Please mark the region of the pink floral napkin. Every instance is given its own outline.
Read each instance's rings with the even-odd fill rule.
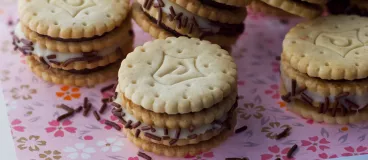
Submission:
[[[239,79],[238,83],[239,93],[238,128],[246,124],[249,128],[241,133],[233,135],[222,145],[210,151],[196,156],[182,158],[190,160],[205,160],[209,159],[220,160],[231,157],[247,157],[252,160],[272,160],[279,158],[286,160],[287,152],[292,145],[296,144],[300,147],[295,154],[295,159],[300,160],[323,159],[364,154],[368,153],[367,124],[335,125],[329,125],[317,123],[310,120],[301,118],[287,111],[285,103],[280,100],[279,90],[279,57],[281,50],[281,45],[284,35],[297,20],[281,20],[251,13],[246,22],[246,31],[233,49],[233,55],[238,65]],[[22,55],[13,51],[9,34],[16,22],[16,13],[15,0],[1,0],[0,5],[0,53],[1,57],[0,64],[0,81],[5,97],[13,138],[16,148],[17,155],[20,160],[73,160],[77,159],[110,160],[134,160],[143,159],[136,156],[139,149],[130,143],[125,136],[108,126],[104,125],[104,120],[118,122],[117,118],[108,113],[102,115],[103,120],[98,121],[91,115],[87,118],[81,115],[77,115],[70,119],[59,123],[54,119],[65,112],[54,107],[62,103],[75,107],[81,105],[84,97],[89,97],[95,108],[100,107],[100,98],[109,96],[112,92],[99,93],[101,88],[114,83],[113,81],[102,84],[94,88],[78,88],[67,86],[50,84],[33,75],[26,65]],[[135,25],[136,45],[140,45],[151,38]],[[275,140],[274,136],[282,131],[286,127],[292,127],[290,136],[281,140]],[[147,153],[155,159],[169,159]]]

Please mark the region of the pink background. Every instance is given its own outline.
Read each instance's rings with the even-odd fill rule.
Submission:
[[[238,83],[239,93],[238,127],[247,125],[248,129],[244,132],[231,137],[219,147],[197,156],[184,158],[201,160],[210,159],[222,159],[230,157],[247,157],[253,160],[259,159],[263,160],[280,158],[285,159],[287,150],[294,144],[299,144],[299,149],[295,155],[296,159],[301,160],[322,159],[363,154],[368,153],[367,146],[368,142],[367,137],[368,124],[334,125],[328,125],[316,123],[311,120],[303,119],[287,111],[285,103],[281,101],[278,93],[279,83],[279,62],[276,57],[280,54],[283,37],[288,30],[297,20],[290,20],[288,24],[277,19],[255,14],[250,14],[246,22],[246,31],[233,49],[233,55],[238,64],[239,79]],[[95,120],[91,113],[87,119],[80,114],[62,123],[57,123],[54,119],[65,112],[55,108],[55,105],[63,103],[75,107],[79,106],[82,102],[83,97],[89,97],[97,110],[101,105],[99,101],[103,96],[99,89],[113,83],[112,81],[89,89],[50,84],[33,75],[24,62],[24,57],[12,50],[10,33],[16,21],[16,13],[15,0],[0,0],[0,53],[1,57],[0,70],[0,82],[4,93],[14,141],[18,158],[22,160],[43,160],[47,158],[54,160],[84,159],[103,160],[134,160],[143,159],[136,156],[138,149],[128,141],[125,136]],[[285,139],[279,141],[272,139],[273,135],[281,132],[286,125],[292,127],[292,134]],[[136,39],[135,44],[141,45],[151,37],[135,26]],[[118,121],[109,113],[102,115],[103,119]],[[146,153],[157,159],[167,159],[162,157],[157,157],[150,153]],[[106,147],[107,143],[112,145]]]

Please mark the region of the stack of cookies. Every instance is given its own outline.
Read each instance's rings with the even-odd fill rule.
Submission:
[[[309,19],[318,17],[319,16],[323,13],[323,8],[322,6],[326,4],[329,0],[253,0],[251,4],[248,8],[252,11],[255,12],[259,12],[267,15],[283,17],[289,17],[294,15]]]
[[[345,124],[368,120],[368,58],[367,54],[368,30],[368,18],[356,16],[339,15],[323,17],[307,22],[299,24],[288,33],[283,43],[283,51],[281,59],[281,63],[282,99],[290,104],[290,110],[307,118],[310,118],[318,122]]]
[[[192,38],[180,37],[171,37],[166,39],[154,40],[136,48],[122,63],[119,72],[119,82],[116,90],[118,97],[114,104],[113,114],[118,117],[124,125],[124,132],[134,144],[146,151],[162,155],[181,157],[188,155],[194,155],[208,150],[216,146],[227,138],[231,132],[236,122],[235,108],[237,97],[237,75],[236,64],[228,52],[222,49],[218,45]]]
[[[118,69],[122,59],[132,50],[133,35],[129,13],[129,0],[105,0],[101,1],[87,0],[82,1],[36,0],[19,0],[19,6],[20,22],[13,33],[13,43],[16,49],[26,55],[26,60],[32,71],[43,79],[47,81],[59,84],[78,86],[92,86],[110,79],[116,77]]]
[[[244,26],[243,21],[245,20],[247,12],[245,7],[251,0],[171,0],[139,0],[133,3],[132,11],[133,18],[143,30],[147,32],[156,39],[164,39],[168,37],[176,37],[183,36],[203,39],[219,45],[224,48],[228,48],[233,45],[244,30]]]

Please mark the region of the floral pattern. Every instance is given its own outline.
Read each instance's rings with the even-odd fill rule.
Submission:
[[[76,99],[80,98],[81,94],[79,91],[81,90],[78,88],[66,86],[63,86],[61,87],[60,88],[61,91],[56,92],[56,96],[60,98],[62,98],[67,101],[71,101],[72,99]]]
[[[287,158],[287,154],[290,149],[290,147],[282,148],[278,147],[280,146],[275,145],[273,146],[268,147],[268,151],[271,153],[263,154],[261,156],[261,160],[271,160],[279,158],[283,160],[294,160],[294,158]]]
[[[309,140],[302,140],[301,142],[303,147],[307,147],[307,150],[309,150],[313,152],[316,152],[318,148],[319,149],[323,151],[330,148],[330,147],[327,146],[327,144],[331,143],[325,139],[327,138],[321,138],[321,140],[318,136],[308,137]]]
[[[275,139],[277,135],[283,131],[285,129],[291,126],[287,125],[282,125],[278,122],[272,122],[267,126],[262,128],[261,132],[266,133],[266,137],[270,138],[271,139]]]
[[[55,120],[54,120],[50,122],[49,123],[50,127],[48,127],[45,129],[47,133],[49,133],[54,132],[54,136],[57,137],[64,137],[64,131],[71,133],[76,133],[77,128],[69,126],[73,123],[69,120],[65,120],[61,123]]]
[[[335,154],[329,155],[326,153],[322,153],[318,155],[320,157],[318,158],[324,159],[328,159],[337,158],[339,157]]]
[[[40,158],[46,160],[58,160],[62,158],[61,154],[62,153],[56,150],[52,151],[51,150],[47,150],[40,154],[39,155]]]
[[[279,99],[280,97],[279,93],[278,89],[279,91],[279,86],[276,84],[271,84],[269,89],[265,90],[265,94],[268,95],[272,95],[270,96],[274,99]]]
[[[252,117],[257,118],[255,119],[259,119],[263,117],[262,112],[266,110],[265,109],[263,106],[256,106],[252,103],[247,103],[243,105],[243,107],[238,108],[238,114],[240,114],[240,117],[246,120],[247,120]]]
[[[9,91],[12,93],[12,98],[15,99],[19,99],[28,100],[32,99],[32,95],[37,93],[37,90],[32,88],[28,85],[22,85],[18,88],[13,88]]]
[[[64,148],[64,152],[68,153],[67,157],[74,160],[75,159],[90,159],[92,156],[96,151],[94,148],[90,147],[85,147],[87,146],[83,143],[77,143],[72,147],[68,147]]]
[[[113,152],[117,152],[121,150],[124,145],[122,139],[116,138],[118,137],[114,137],[112,138],[107,138],[106,140],[100,141],[97,142],[97,146],[101,147],[101,151],[105,152],[109,151]]]
[[[39,136],[32,135],[28,137],[30,138],[22,137],[17,140],[18,144],[17,146],[20,150],[24,150],[27,149],[32,152],[35,151],[39,151],[40,149],[39,147],[45,146],[46,145],[46,141],[40,140],[40,136]]]
[[[348,156],[359,155],[363,155],[368,154],[367,147],[361,146],[357,146],[359,147],[355,148],[351,146],[347,147],[344,148],[346,152],[341,155],[344,156]]]
[[[25,127],[21,125],[22,121],[18,119],[14,119],[11,123],[12,127],[12,130],[15,131],[20,132],[24,132],[25,128]]]
[[[0,73],[0,81],[4,82],[9,80],[9,73],[11,73],[7,70],[1,70]]]

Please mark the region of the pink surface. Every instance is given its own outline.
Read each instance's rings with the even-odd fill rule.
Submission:
[[[233,55],[236,59],[239,70],[239,94],[238,127],[247,125],[248,129],[244,132],[230,137],[225,143],[209,152],[193,157],[188,157],[183,159],[224,159],[228,157],[247,157],[253,160],[264,160],[280,158],[285,160],[287,151],[293,144],[299,144],[299,149],[295,155],[295,159],[300,160],[323,159],[338,157],[364,154],[368,153],[366,135],[367,137],[368,124],[334,125],[320,124],[307,119],[303,119],[287,111],[285,103],[281,101],[278,93],[279,83],[279,61],[275,59],[281,53],[281,43],[284,35],[292,24],[282,24],[279,20],[259,15],[250,15],[246,23],[246,31],[233,50]],[[66,86],[50,84],[33,75],[24,63],[24,57],[12,50],[10,32],[14,26],[16,14],[14,2],[10,0],[1,0],[0,5],[0,52],[1,56],[0,71],[0,81],[5,97],[17,155],[20,160],[57,160],[82,159],[105,160],[136,160],[141,159],[136,154],[139,149],[129,142],[125,136],[95,120],[91,113],[87,119],[80,114],[66,121],[59,123],[55,121],[56,117],[65,112],[54,107],[62,103],[75,107],[79,106],[82,102],[83,97],[89,97],[97,110],[100,105],[100,100],[103,96],[99,89],[114,82],[109,82],[93,88],[77,88]],[[291,135],[285,139],[277,141],[270,137],[281,132],[287,126],[293,127]],[[148,35],[135,26],[136,40],[136,45],[139,45],[150,39]],[[117,122],[116,118],[107,113],[101,116],[109,120]],[[155,156],[151,153],[147,153],[155,159],[167,159],[162,157]]]

